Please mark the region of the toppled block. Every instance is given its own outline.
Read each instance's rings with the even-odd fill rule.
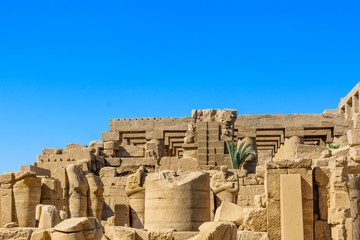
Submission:
[[[189,240],[202,240],[206,239],[217,240],[236,240],[237,238],[237,230],[236,225],[230,222],[207,222],[205,223],[204,223],[199,227],[200,233]]]
[[[51,239],[54,240],[101,240],[103,233],[102,227],[99,223],[96,218],[92,217],[82,217],[80,218],[71,218],[64,221],[57,225],[52,229],[54,230],[51,234]]]
[[[231,222],[238,226],[240,226],[243,222],[243,208],[235,204],[228,202],[222,202],[222,203],[218,209],[216,211],[214,219],[214,222]]]

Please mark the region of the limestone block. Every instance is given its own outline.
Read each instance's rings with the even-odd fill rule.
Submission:
[[[325,147],[313,145],[309,145],[299,144],[296,149],[296,152],[295,157],[298,158],[306,158],[317,159],[321,158],[321,155],[324,150],[327,150],[327,148]]]
[[[294,239],[304,239],[303,211],[302,201],[302,197],[301,178],[300,174],[291,174],[287,175],[280,175],[281,189],[281,201],[280,199],[281,207],[281,238],[287,240]]]
[[[249,177],[245,177],[244,180],[244,185],[257,185],[258,183],[256,176],[247,176]]]
[[[330,158],[332,156],[332,152],[328,149],[324,150],[321,154],[320,158]]]
[[[344,224],[340,224],[340,225],[331,226],[331,235],[332,239],[341,240],[347,240],[346,229]]]
[[[207,173],[199,172],[163,171],[157,173],[149,174],[146,179],[145,186],[145,207],[146,211],[145,218],[145,229],[175,229],[178,231],[193,231],[197,229],[202,222],[210,221],[210,189],[209,176]]]
[[[355,146],[350,148],[350,152],[349,152],[351,160],[355,162],[360,162],[360,146]]]
[[[312,159],[310,158],[298,158],[296,159],[283,159],[273,160],[266,163],[266,168],[269,169],[288,168],[308,168],[312,166]]]
[[[51,240],[51,239],[50,235],[48,231],[44,229],[38,229],[40,230],[36,230],[32,233],[31,238],[30,240]]]
[[[351,147],[355,146],[360,145],[360,129],[351,129],[350,131],[349,129],[347,133],[348,143]]]
[[[340,145],[340,147],[344,147],[348,145],[347,136],[348,135],[342,135],[340,136],[335,136],[334,139],[333,144],[336,145]]]
[[[116,176],[116,168],[112,167],[105,167],[101,168],[101,169],[99,174],[100,178],[104,178],[107,177],[112,178]]]
[[[117,141],[104,141],[104,149],[109,150],[119,150],[119,142]]]
[[[116,167],[120,166],[121,164],[121,160],[120,158],[108,157],[109,158],[105,158],[105,164],[109,166]]]
[[[149,230],[149,239],[152,240],[175,240],[174,237],[174,231],[172,230],[168,230],[164,229],[166,230]]]
[[[126,145],[124,146],[120,146],[120,151],[121,157],[144,157],[145,155],[145,151],[144,147],[134,146],[130,145]]]
[[[304,199],[313,200],[313,172],[311,168],[296,168],[292,169],[289,169],[288,172],[290,174],[300,174],[301,176],[301,185],[302,195]]]
[[[318,204],[319,212],[319,218],[326,221],[327,220],[327,216],[329,204],[327,191],[327,187],[325,186],[322,186],[318,187],[318,198],[319,206]]]
[[[9,240],[29,240],[31,237],[32,232],[36,229],[34,228],[0,228],[0,239]]]
[[[103,235],[103,231],[101,226],[97,220],[93,217],[83,217],[77,218],[71,218],[64,221],[60,223],[53,228],[54,231],[51,234],[51,239],[54,240],[101,240]]]
[[[267,205],[267,231],[269,234],[270,239],[281,239],[281,226],[280,207],[280,201],[278,201],[268,200]]]
[[[269,236],[268,233],[264,232],[245,231],[244,231],[237,230],[237,240],[269,240]]]
[[[264,194],[260,195],[255,195],[254,198],[254,203],[255,207],[267,208],[266,207],[266,195]]]
[[[327,159],[314,159],[313,162],[313,167],[327,167],[329,166],[329,162],[333,160],[333,158],[329,158]]]
[[[235,225],[235,224],[228,222],[230,223],[224,222],[208,222],[204,223],[199,227],[200,233],[189,240],[204,240],[208,239],[217,240],[236,240],[237,238],[237,229]]]
[[[214,219],[214,222],[231,222],[238,226],[242,224],[243,222],[243,208],[235,204],[228,202],[222,202],[221,206],[217,208]]]
[[[102,140],[105,141],[119,141],[120,139],[120,132],[118,131],[113,131],[109,132],[102,132]]]
[[[14,199],[16,212],[16,216],[20,227],[35,227],[36,220],[34,219],[36,206],[40,203],[41,193],[41,179],[36,177],[34,173],[28,172],[18,172],[15,176],[15,183],[13,186]]]
[[[333,156],[335,157],[350,156],[349,153],[350,155],[350,146],[345,146],[343,147],[342,147],[338,149],[331,149],[332,153]]]
[[[58,210],[55,206],[51,205],[44,205],[40,204],[36,206],[36,213],[35,217],[38,222],[39,220],[39,228],[51,228],[60,223],[62,219],[61,220],[60,214]]]
[[[264,179],[265,177],[265,173],[266,169],[265,166],[257,166],[256,169],[256,174],[257,178],[261,178]]]
[[[168,170],[173,170],[192,171],[199,171],[199,166],[198,161],[194,158],[186,158],[168,157],[162,157],[160,161],[160,164],[159,171]]]
[[[178,232],[174,231],[173,234],[173,236],[174,240],[187,240],[197,235],[199,233],[197,232],[193,232],[195,231],[189,232]]]
[[[245,230],[250,231],[266,232],[267,228],[267,210],[264,208],[250,208],[246,210],[247,214],[245,214],[243,222],[244,228]]]
[[[270,199],[276,201],[280,201],[280,175],[282,174],[286,174],[288,173],[288,169],[267,169],[266,174],[266,179],[265,179],[267,195],[268,199]]]
[[[328,223],[332,225],[337,225],[344,224],[345,222],[346,216],[345,209],[341,209],[333,207],[330,207],[328,210]]]
[[[114,232],[112,240],[135,240],[136,234],[135,230],[133,228],[125,227],[116,227]]]
[[[314,177],[315,181],[318,186],[326,186],[328,184],[331,173],[330,168],[324,167],[315,167],[313,170]]]
[[[265,193],[265,189],[264,185],[251,185],[247,186],[239,186],[239,192],[237,198],[237,203],[239,206],[246,207],[255,206],[254,197],[257,195],[261,195]]]
[[[316,220],[314,224],[314,239],[317,240],[331,239],[331,229],[329,224],[325,221],[320,220]]]
[[[342,191],[340,192],[335,192],[330,194],[330,205],[333,207],[338,208],[342,208],[346,209],[350,208],[350,201],[349,196],[347,192]]]

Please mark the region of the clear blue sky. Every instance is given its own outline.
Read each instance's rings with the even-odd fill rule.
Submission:
[[[341,96],[345,96],[360,79],[360,1],[215,1],[209,0],[181,1],[1,1],[0,6],[0,172],[20,170],[20,164],[30,164],[35,161],[42,148],[62,148],[69,143],[88,144],[92,139],[101,139],[101,132],[109,130],[109,118],[189,116],[194,108],[235,108],[241,114],[284,113],[321,113],[325,109],[336,108]]]

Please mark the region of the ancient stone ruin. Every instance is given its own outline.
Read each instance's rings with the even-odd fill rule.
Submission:
[[[238,115],[236,110],[224,109],[193,110],[190,117],[121,119],[110,119],[110,131],[102,133],[102,140],[89,142],[90,145],[70,144],[64,149],[44,149],[32,166],[22,165],[20,171],[0,174],[1,191],[0,212],[0,239],[49,240],[188,240],[240,240],[269,239],[296,240],[345,239],[360,240],[360,128],[359,83],[340,103],[338,109],[326,110],[321,114],[261,115]],[[238,159],[239,169],[234,169],[234,160]]]

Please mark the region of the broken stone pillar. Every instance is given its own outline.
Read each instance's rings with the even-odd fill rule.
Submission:
[[[144,228],[144,221],[145,199],[145,190],[144,186],[146,175],[145,171],[143,166],[140,166],[136,173],[128,176],[125,189],[126,194],[129,199],[130,212],[131,220],[131,226],[135,228]]]
[[[41,195],[41,179],[36,177],[35,173],[31,172],[16,172],[15,175],[15,182],[13,186],[14,201],[15,205],[16,212],[15,214],[19,227],[35,227],[36,222],[35,217],[35,212],[36,206],[40,203]],[[11,204],[10,202],[6,204]]]
[[[4,173],[0,175],[1,189],[1,218],[2,224],[2,228],[5,224],[10,223],[15,221],[15,210],[13,198],[13,191],[12,187],[14,182],[14,174],[10,172],[8,173]]]
[[[39,220],[39,228],[52,228],[56,226],[57,224],[61,222],[60,212],[58,210],[55,206],[51,205],[44,205],[40,204],[36,206],[36,215],[35,217],[38,222]]]
[[[147,175],[145,186],[145,229],[174,229],[177,231],[196,231],[202,223],[210,221],[210,193],[209,174],[202,172],[163,171]]]
[[[88,205],[89,211],[89,216],[96,217],[99,222],[101,222],[103,206],[104,198],[103,200],[104,185],[101,180],[100,177],[97,176],[92,173],[91,173],[87,175],[86,176],[89,187]]]
[[[281,216],[281,239],[286,240],[292,240],[290,239],[299,240],[304,239],[303,214],[302,199],[301,182],[301,178],[300,174],[284,174],[280,176],[280,194]]]
[[[87,193],[89,188],[87,180],[84,173],[79,166],[75,164],[67,165],[66,171],[68,179],[68,184],[69,206],[70,218],[77,217],[87,217]]]
[[[352,221],[352,240],[360,240],[360,175],[349,175],[349,188],[350,206],[350,210]]]
[[[237,173],[232,172],[228,171],[228,167],[224,165],[222,165],[220,171],[212,176],[210,185],[212,190],[215,194],[215,205],[216,209],[220,206],[223,201],[234,203],[236,203],[236,197],[238,193],[239,189],[239,182]]]

